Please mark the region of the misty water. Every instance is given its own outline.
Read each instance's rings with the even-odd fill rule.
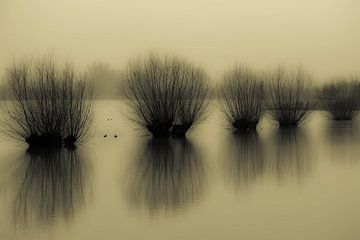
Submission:
[[[0,239],[66,239],[70,240],[113,239],[326,239],[358,239],[360,232],[358,225],[360,218],[360,122],[333,122],[321,111],[312,112],[306,122],[297,129],[280,129],[265,116],[258,126],[258,133],[249,133],[235,136],[227,129],[227,125],[216,104],[212,104],[206,120],[200,124],[188,135],[187,139],[153,140],[146,133],[135,127],[125,118],[126,108],[122,101],[95,101],[94,120],[90,141],[76,149],[65,149],[54,151],[27,151],[26,146],[0,134]]]

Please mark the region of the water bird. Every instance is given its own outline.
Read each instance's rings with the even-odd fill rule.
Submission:
[[[107,134],[106,134],[102,137],[106,138],[107,136]]]

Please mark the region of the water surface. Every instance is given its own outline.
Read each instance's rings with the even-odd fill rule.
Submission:
[[[41,151],[27,151],[26,146],[12,141],[4,136],[0,137],[0,239],[72,239],[76,240],[115,239],[288,239],[359,239],[360,201],[360,122],[331,122],[323,112],[313,112],[307,122],[297,129],[280,129],[265,116],[258,127],[258,133],[249,133],[236,136],[232,135],[216,106],[212,106],[207,119],[189,134],[188,139],[153,140],[143,132],[131,126],[124,116],[126,109],[123,103],[116,101],[96,101],[95,116],[91,141],[75,150]]]

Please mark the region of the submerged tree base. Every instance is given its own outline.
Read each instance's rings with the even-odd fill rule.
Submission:
[[[57,152],[63,148],[60,146],[30,146],[26,149],[26,153],[31,154],[33,157],[40,156],[38,155],[43,156],[49,154],[50,156],[54,154],[54,152]],[[54,160],[51,158],[44,158],[44,160]]]
[[[64,145],[68,147],[72,147],[76,145],[75,144],[77,140],[78,139],[74,136],[67,136],[67,137],[63,139],[63,141]]]
[[[170,129],[172,125],[171,123],[155,123],[151,125],[148,125],[147,127],[148,131],[152,133],[153,138],[169,138],[170,136]]]
[[[169,138],[170,136],[174,138],[184,138],[187,136],[185,136],[187,132],[191,127],[192,123],[177,124],[167,123],[155,123],[157,124],[149,125],[147,127],[148,131],[152,134],[153,138]]]
[[[348,121],[353,120],[354,116],[352,115],[340,116],[336,116],[332,115],[332,119],[336,121]]]
[[[40,135],[36,134],[33,134],[26,138],[25,137],[25,141],[29,146],[29,148],[56,148],[64,146],[67,147],[71,148],[75,147],[75,143],[77,142],[77,138],[73,136],[69,136],[65,138],[64,139],[61,135],[51,134],[44,134]]]
[[[298,126],[299,122],[279,122],[279,127],[284,128],[293,128]]]
[[[25,140],[31,148],[32,147],[59,147],[63,145],[62,136],[54,134],[45,134],[39,135],[37,134],[33,134],[26,138],[25,139]]]
[[[179,138],[185,138],[186,133],[190,128],[192,124],[193,123],[187,123],[183,124],[177,124],[173,125],[173,127],[171,133],[172,137]]]
[[[242,119],[238,120],[236,120],[236,121],[232,123],[232,125],[236,130],[235,132],[239,131],[240,132],[252,130],[256,130],[256,127],[258,123],[258,121],[249,121]]]

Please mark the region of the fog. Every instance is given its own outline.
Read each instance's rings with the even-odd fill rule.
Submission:
[[[360,73],[360,39],[359,16],[360,2],[356,0],[260,0],[256,1],[246,0],[184,0],[180,1],[170,0],[110,0],[106,1],[94,0],[65,0],[61,1],[45,0],[1,0],[0,7],[0,75],[2,75],[6,66],[13,58],[20,58],[25,55],[36,55],[53,52],[61,58],[74,62],[83,68],[95,62],[104,62],[116,69],[124,67],[128,60],[143,52],[154,50],[181,55],[205,67],[214,81],[218,81],[223,71],[235,62],[243,62],[258,67],[266,68],[280,63],[292,65],[301,64],[314,73],[319,81],[325,81],[333,75]]]
[[[236,239],[259,240],[317,240],[360,239],[360,113],[360,0],[0,0],[0,240],[61,240],[136,239],[159,240],[178,239],[201,240]],[[330,82],[332,76],[358,74],[358,78],[347,76],[334,83]],[[8,71],[8,85],[3,86],[6,67]],[[259,69],[272,69],[264,75]],[[55,65],[66,61],[68,65]]]

